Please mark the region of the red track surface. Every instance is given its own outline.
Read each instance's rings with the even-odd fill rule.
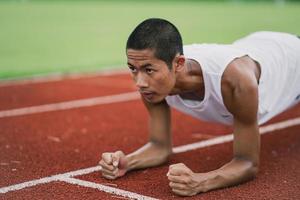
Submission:
[[[15,117],[0,118],[0,188],[44,177],[94,166],[96,165],[102,152],[120,150],[128,153],[142,145],[147,141],[147,113],[141,102],[137,100],[62,111],[49,112]],[[262,147],[260,172],[255,180],[239,186],[198,195],[189,199],[300,199],[300,126],[295,126],[262,136]],[[5,110],[24,107],[92,97],[123,93],[133,91],[134,87],[128,75],[119,75],[52,82],[0,87],[0,110]],[[196,171],[201,172],[216,169],[230,160],[232,155],[232,142],[173,155],[169,163],[161,167],[133,172],[116,181],[108,181],[100,177],[99,172],[76,177],[80,179],[102,184],[113,183],[117,188],[161,199],[182,199],[171,194],[166,176],[169,164],[183,162]],[[94,189],[61,182],[53,182],[30,187],[16,191],[0,194],[0,199],[118,199],[118,196],[107,193]],[[173,115],[173,131],[174,147],[230,133],[231,129],[228,127],[201,122],[175,111]],[[300,105],[282,114],[271,121],[271,123],[300,116]]]

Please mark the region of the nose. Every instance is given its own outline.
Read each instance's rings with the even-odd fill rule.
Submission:
[[[141,73],[138,73],[135,79],[136,85],[138,88],[147,88],[148,86],[147,78]]]

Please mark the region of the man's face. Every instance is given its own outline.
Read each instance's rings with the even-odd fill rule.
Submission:
[[[128,66],[131,71],[133,79],[141,94],[148,102],[155,103],[162,101],[171,91],[175,85],[175,72],[174,68],[169,69],[166,63],[162,60],[155,58],[154,51],[150,49],[140,50],[127,49],[127,56]]]

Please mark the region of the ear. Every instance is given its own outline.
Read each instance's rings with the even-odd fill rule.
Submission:
[[[186,60],[184,56],[185,55],[176,55],[174,59],[174,68],[176,72],[179,71],[183,70],[185,64],[185,60]]]

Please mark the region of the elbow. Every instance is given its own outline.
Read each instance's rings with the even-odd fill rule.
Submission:
[[[244,181],[254,179],[257,175],[259,171],[259,162],[254,161],[252,160],[237,158],[233,159],[235,160],[240,163],[241,163],[243,173],[246,180]]]
[[[254,164],[253,162],[251,169],[250,170],[253,177],[253,178],[258,174],[259,170],[259,165],[258,164]]]
[[[161,153],[162,156],[167,156],[167,157],[171,155],[172,153],[172,146],[171,142],[159,142],[154,140],[150,140],[148,144],[155,148],[159,153]]]
[[[151,144],[155,150],[154,149],[156,156],[157,160],[159,163],[163,163],[167,162],[172,154],[172,146],[170,145],[163,145],[155,143],[152,142]]]
[[[162,160],[165,162],[169,160],[169,159],[172,154],[172,148],[167,148],[163,150],[161,156],[162,156]]]
[[[254,178],[255,178],[259,171],[259,159],[254,159],[256,160],[248,160],[249,166],[249,170],[248,168],[249,173],[253,179]]]
[[[259,169],[259,167],[253,164],[248,168],[247,173],[249,175],[249,179],[253,179],[257,176]]]
[[[155,164],[156,163],[155,165],[160,165],[168,162],[170,157],[171,153],[170,153],[166,151],[160,151],[157,155],[155,159],[156,160]]]

